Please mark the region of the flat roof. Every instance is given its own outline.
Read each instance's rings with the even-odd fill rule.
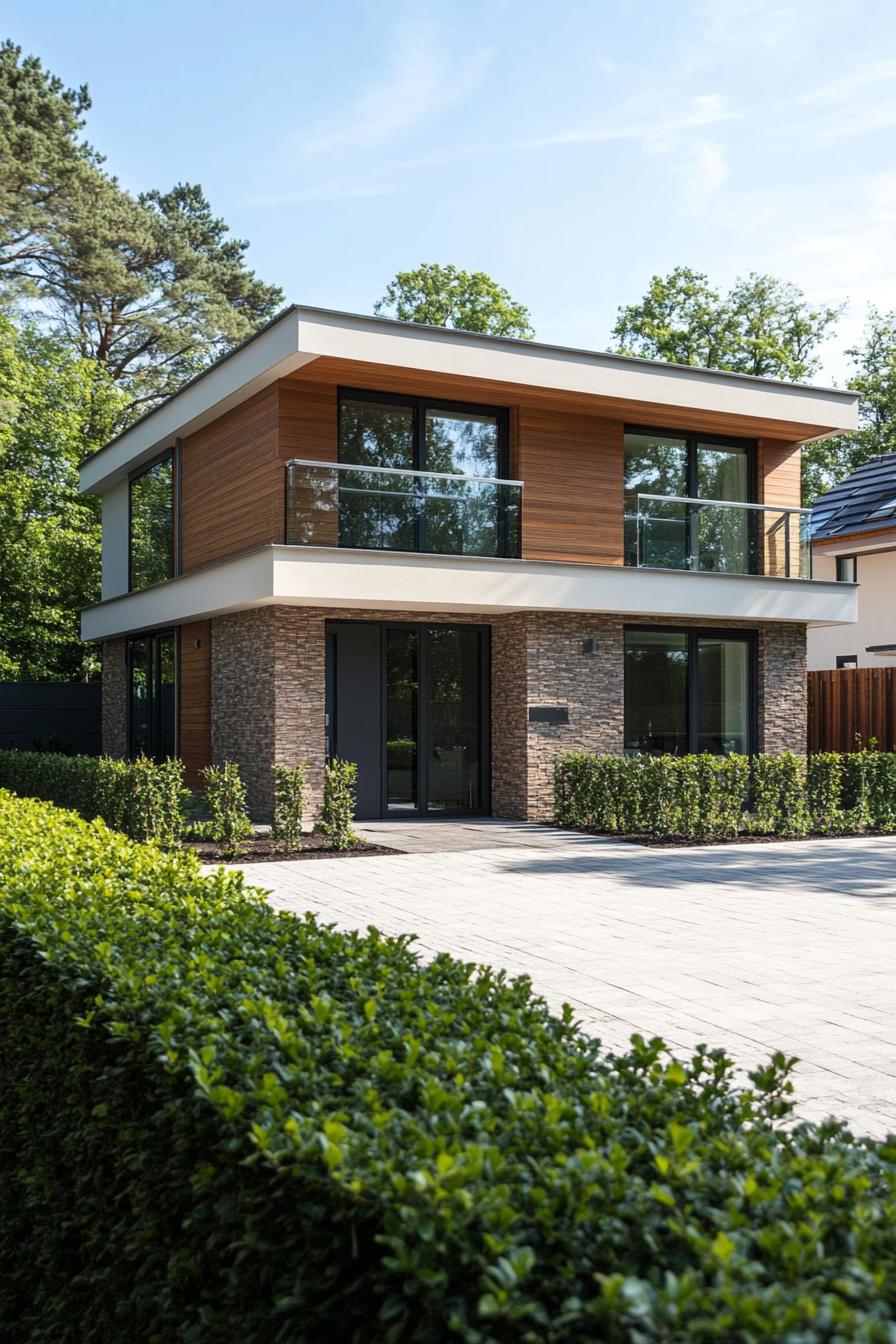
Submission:
[[[396,319],[293,304],[289,306],[82,462],[81,490],[100,490],[148,459],[176,437],[186,436],[279,378],[323,356],[563,390],[786,421],[817,427],[819,435],[849,431],[856,426],[858,395],[850,391],[534,341],[400,321]]]

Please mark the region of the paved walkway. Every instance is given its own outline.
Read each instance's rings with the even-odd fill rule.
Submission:
[[[346,929],[374,924],[386,933],[416,932],[423,956],[442,951],[528,975],[553,1007],[569,1001],[583,1025],[612,1048],[624,1048],[632,1032],[661,1035],[678,1054],[701,1042],[723,1047],[744,1067],[753,1067],[778,1048],[801,1059],[796,1076],[800,1115],[814,1119],[833,1113],[846,1119],[858,1130],[877,1135],[896,1130],[896,837],[679,849],[653,849],[514,823],[435,823],[367,825],[368,838],[412,852],[386,856],[288,862],[246,868],[250,881],[270,890],[273,904],[300,912],[310,910]]]

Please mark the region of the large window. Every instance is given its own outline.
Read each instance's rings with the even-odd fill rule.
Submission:
[[[129,756],[134,757],[142,754],[158,760],[176,755],[176,637],[174,631],[132,639],[128,641],[129,701]]]
[[[729,506],[755,502],[753,442],[630,427],[624,435],[624,471],[626,504],[625,563],[658,568],[693,569],[715,572],[748,573],[755,569],[752,511]],[[686,501],[708,501],[701,505]]]
[[[625,632],[624,735],[627,753],[682,754],[701,752],[751,754],[753,747],[754,661],[754,636],[747,633],[629,627]]]
[[[339,456],[343,464],[356,464],[359,470],[339,472],[340,546],[449,554],[502,555],[518,553],[518,492],[497,482],[507,477],[507,411],[502,409],[453,404],[345,389],[340,393]]]
[[[174,485],[173,456],[170,452],[130,480],[129,491],[129,543],[130,589],[135,590],[172,578],[174,570]]]

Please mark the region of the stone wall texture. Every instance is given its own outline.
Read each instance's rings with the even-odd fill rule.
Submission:
[[[103,642],[102,666],[102,747],[104,755],[123,759],[128,753],[128,692],[127,641],[122,638]]]
[[[236,760],[246,781],[254,818],[269,820],[272,803],[272,764],[309,763],[309,817],[317,814],[322,798],[325,745],[325,632],[327,619],[478,623],[491,626],[492,809],[499,816],[543,821],[551,819],[553,762],[558,754],[575,749],[614,754],[623,751],[623,633],[625,624],[651,623],[614,616],[537,612],[488,617],[471,613],[403,613],[272,606],[217,618],[212,625],[212,741],[214,761]],[[680,627],[756,629],[757,633],[759,749],[766,752],[806,751],[805,626],[776,623],[674,621]],[[569,724],[529,723],[528,710],[532,706],[566,706]],[[597,639],[597,653],[583,653],[584,641]]]

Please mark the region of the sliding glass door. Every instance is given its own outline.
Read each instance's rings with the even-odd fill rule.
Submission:
[[[624,697],[624,738],[626,753],[684,754],[701,752],[751,754],[755,749],[753,737],[755,670],[755,636],[750,633],[630,627],[625,630]]]

